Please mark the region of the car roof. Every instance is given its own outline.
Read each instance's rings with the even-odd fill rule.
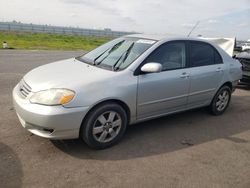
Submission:
[[[176,40],[189,40],[200,41],[210,43],[210,42],[201,38],[197,37],[193,37],[181,36],[169,34],[168,35],[158,34],[133,34],[131,35],[127,35],[124,37],[129,37],[145,39],[149,39],[159,41]]]
[[[124,36],[126,37],[132,37],[141,39],[145,39],[154,40],[160,42],[165,42],[175,40],[182,40],[189,41],[187,40],[194,41],[198,41],[210,44],[211,45],[217,49],[221,55],[225,58],[227,56],[231,58],[231,57],[227,52],[226,54],[225,49],[223,49],[214,42],[209,40],[204,39],[206,38],[194,37],[180,36],[168,34],[169,35],[155,34],[135,34],[131,35]]]

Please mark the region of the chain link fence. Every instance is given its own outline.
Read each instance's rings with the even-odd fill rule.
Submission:
[[[22,32],[41,33],[50,33],[57,34],[76,35],[88,36],[107,37],[111,37],[113,38],[131,34],[135,34],[135,32],[127,32],[117,31],[113,31],[110,29],[99,30],[95,29],[89,29],[70,27],[65,27],[55,26],[45,25],[27,24],[15,22],[0,22],[0,31],[5,31],[12,32],[10,31]]]

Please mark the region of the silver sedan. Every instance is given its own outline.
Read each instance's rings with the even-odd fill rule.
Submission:
[[[111,41],[82,56],[52,63],[37,68],[26,74],[13,90],[13,101],[17,115],[23,127],[29,131],[39,136],[51,139],[65,139],[82,138],[91,148],[102,149],[113,145],[119,141],[125,133],[127,125],[190,109],[208,106],[212,114],[221,115],[228,107],[234,89],[242,75],[241,64],[229,56],[220,48],[216,45],[200,39],[192,38],[173,38],[157,36],[139,35],[132,35],[119,38]]]

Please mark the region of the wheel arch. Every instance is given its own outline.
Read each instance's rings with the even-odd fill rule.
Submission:
[[[220,86],[213,97],[213,98],[210,103],[209,108],[209,109],[211,113],[211,114],[216,115],[221,115],[226,109],[229,104],[229,103],[231,99],[231,94],[233,89],[233,85],[232,82],[228,81],[226,82]],[[227,105],[224,110],[221,111],[221,113],[215,110],[214,105],[213,107],[215,98],[218,94],[218,93],[221,89],[222,88],[226,86],[229,87],[230,93],[229,100],[227,104]]]
[[[81,128],[80,128],[81,130],[82,126],[91,112],[100,106],[105,104],[108,103],[115,103],[121,106],[125,111],[128,119],[127,118],[128,122],[129,125],[130,121],[131,113],[129,107],[126,103],[121,100],[117,99],[107,99],[103,101],[101,101],[91,107],[86,114],[83,119],[81,124]]]
[[[231,92],[233,91],[233,86],[232,82],[228,81],[224,83],[223,83],[217,90],[214,94],[212,99],[210,103],[211,106],[211,104],[214,99],[214,98],[218,92],[222,87],[227,86],[230,88]]]
[[[231,89],[231,93],[233,90],[233,86],[232,82],[228,81],[223,84],[221,86],[217,91],[218,92],[223,86],[227,86]]]

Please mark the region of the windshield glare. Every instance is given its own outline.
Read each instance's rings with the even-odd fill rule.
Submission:
[[[80,57],[78,59],[84,62],[92,64],[97,66],[104,67],[108,67],[115,71],[124,69],[127,67],[136,59],[156,42],[156,41],[152,40],[135,38],[120,38],[113,40],[99,47]]]

